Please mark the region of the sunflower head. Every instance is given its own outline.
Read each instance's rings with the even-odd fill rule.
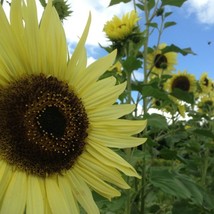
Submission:
[[[139,19],[137,12],[134,10],[129,13],[126,13],[121,19],[117,16],[114,16],[111,21],[107,21],[105,25],[103,30],[106,34],[108,38],[112,41],[119,41],[124,40],[128,37],[133,33],[135,32],[137,27],[136,24]]]
[[[199,80],[199,85],[202,93],[209,93],[211,91],[212,87],[212,80],[209,78],[207,73],[202,73],[202,74]]]
[[[213,97],[205,96],[203,96],[199,102],[198,105],[198,110],[199,112],[207,114],[212,115],[214,114],[214,101]]]
[[[196,88],[196,83],[194,75],[188,74],[186,71],[182,72],[179,71],[177,74],[171,75],[173,76],[169,79],[167,81],[164,86],[165,90],[171,92],[175,89],[179,89],[186,92],[195,92]]]
[[[177,53],[171,52],[163,53],[163,51],[162,51],[167,45],[164,43],[162,43],[152,52],[148,54],[147,63],[147,69],[151,71],[151,76],[157,75],[159,76],[163,74],[170,74],[174,69],[175,71],[174,65],[177,64]]]
[[[36,4],[35,0],[12,0],[9,20],[0,4],[0,91],[0,188],[0,213],[51,213],[76,214],[80,212],[78,203],[88,213],[98,214],[99,210],[93,199],[92,190],[109,199],[121,195],[115,186],[126,190],[129,186],[122,177],[120,171],[129,176],[140,177],[134,168],[114,151],[110,148],[127,148],[140,145],[145,142],[144,138],[135,137],[138,133],[142,132],[146,125],[145,121],[133,121],[121,119],[124,115],[129,114],[135,109],[135,105],[114,105],[120,94],[126,89],[126,83],[116,85],[116,79],[112,77],[99,79],[113,64],[117,55],[115,51],[87,66],[85,44],[91,21],[90,15],[84,31],[71,57],[69,57],[65,33],[61,21],[55,8],[50,0],[45,8],[40,21],[37,16]]]

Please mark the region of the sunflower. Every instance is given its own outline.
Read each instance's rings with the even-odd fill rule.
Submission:
[[[115,85],[116,80],[112,77],[101,80],[99,78],[114,62],[116,55],[115,51],[86,67],[87,63],[86,52],[84,47],[90,24],[90,17],[78,44],[71,57],[68,57],[68,53],[65,34],[57,12],[52,5],[52,1],[49,1],[44,11],[40,22],[38,22],[35,0],[13,0],[10,9],[10,22],[6,17],[5,13],[0,5],[0,119],[0,213],[9,214],[24,213],[29,214],[52,213],[79,214],[79,205],[89,214],[99,213],[99,209],[93,199],[92,190],[109,199],[121,195],[115,187],[124,188],[130,188],[119,172],[140,178],[134,168],[110,148],[124,148],[137,146],[145,142],[145,138],[137,138],[133,136],[142,131],[146,125],[146,121],[131,121],[119,118],[133,111],[134,105],[113,105],[120,94],[124,91],[126,84]]]
[[[113,17],[111,21],[107,21],[105,25],[103,30],[106,34],[109,39],[113,41],[123,40],[133,33],[136,27],[136,24],[139,19],[138,15],[135,10],[133,10],[129,13],[127,13],[120,19],[119,17],[115,16]]]
[[[199,84],[202,92],[205,93],[210,93],[210,92],[212,88],[212,80],[209,78],[207,73],[202,73],[202,74],[199,80]]]
[[[165,90],[171,92],[175,89],[179,89],[186,92],[195,92],[196,88],[196,83],[195,76],[191,74],[188,74],[186,71],[182,72],[178,71],[178,73],[173,75],[172,76],[170,79],[168,79],[164,85]]]
[[[198,111],[202,113],[207,113],[205,114],[209,113],[207,114],[212,115],[214,114],[214,98],[212,97],[207,96],[203,96],[200,100],[197,106],[198,106]]]
[[[147,59],[147,69],[151,71],[151,75],[157,75],[159,76],[163,74],[170,74],[174,69],[175,71],[174,65],[178,64],[177,63],[177,53],[173,52],[162,53],[164,52],[162,50],[167,46],[165,43],[161,43],[163,44],[158,45],[157,49],[152,52],[153,53],[148,54]]]

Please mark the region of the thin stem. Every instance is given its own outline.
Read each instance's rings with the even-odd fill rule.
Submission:
[[[147,84],[148,80],[147,69],[147,59],[148,51],[149,33],[149,13],[147,5],[147,0],[144,0],[144,11],[146,24],[145,35],[144,49],[143,53],[144,61],[144,84]],[[141,197],[141,204],[140,213],[143,214],[145,213],[145,201],[146,183],[146,160],[145,156],[146,150],[146,144],[142,144],[142,149],[144,153],[142,171],[142,181],[141,186],[142,184]],[[143,100],[143,110],[144,114],[146,114],[148,110],[148,99],[145,97]]]
[[[206,180],[207,172],[209,164],[209,149],[206,149],[205,152],[204,163],[202,168],[202,172],[201,183],[203,186],[206,186]]]

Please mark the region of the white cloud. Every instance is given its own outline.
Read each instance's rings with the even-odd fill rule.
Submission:
[[[106,21],[110,20],[114,15],[121,16],[125,13],[131,11],[133,8],[133,4],[127,4],[121,3],[114,6],[108,7],[110,0],[104,0],[100,1],[92,0],[68,0],[68,5],[69,3],[73,12],[69,18],[64,22],[64,26],[67,37],[69,41],[76,43],[79,39],[85,26],[90,11],[92,15],[92,21],[90,30],[89,35],[87,40],[87,44],[91,45],[98,46],[98,43],[105,45],[107,44],[107,40],[103,31],[103,27]]]
[[[196,14],[198,21],[205,24],[214,24],[214,0],[188,0],[187,3],[188,8],[190,13],[192,13]]]

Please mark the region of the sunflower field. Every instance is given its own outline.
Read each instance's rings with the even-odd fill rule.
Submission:
[[[188,57],[195,54],[190,47],[181,48],[175,44],[168,44],[162,41],[163,32],[177,24],[171,20],[172,12],[166,11],[166,6],[181,8],[186,0],[111,0],[109,7],[121,3],[133,2],[133,10],[120,17],[112,15],[112,19],[105,23],[103,30],[109,42],[108,46],[99,45],[101,49],[106,51],[106,56],[100,58],[88,66],[85,46],[93,14],[90,14],[84,30],[74,51],[69,53],[65,34],[62,23],[68,16],[72,15],[72,3],[61,0],[39,0],[44,10],[40,21],[38,18],[35,0],[11,0],[9,19],[1,5],[9,3],[3,0],[0,6],[0,173],[0,214],[162,214],[214,214],[214,82],[205,71],[199,78],[185,70],[176,70],[178,54]],[[137,71],[144,78],[138,78]]]

